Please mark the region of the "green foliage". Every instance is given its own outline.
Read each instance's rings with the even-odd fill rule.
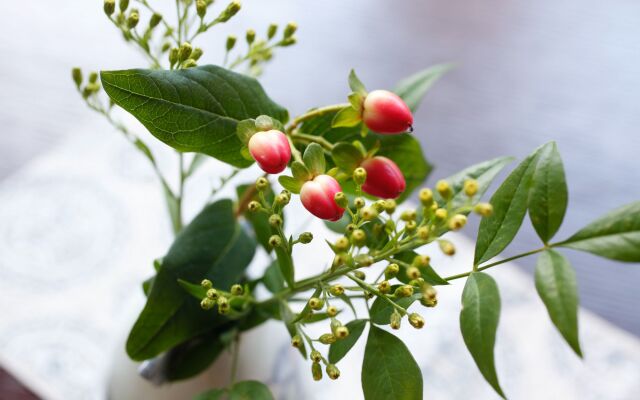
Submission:
[[[236,134],[236,126],[241,121],[263,115],[267,115],[284,122],[288,119],[287,111],[272,101],[265,93],[261,86],[255,79],[212,65],[171,71],[138,69],[117,71],[104,71],[100,74],[102,83],[106,92],[115,103],[133,115],[157,138],[175,149],[185,152],[201,152],[237,167],[246,167],[252,163],[240,154],[242,144]]]
[[[336,128],[341,127],[352,127],[358,125],[361,121],[361,115],[360,111],[350,106],[344,108],[337,113],[332,121],[332,127]]]
[[[449,285],[449,282],[444,279],[433,269],[431,265],[419,266],[418,268],[421,274],[421,277],[428,283],[435,286],[438,285]],[[393,257],[394,260],[405,265],[410,265],[418,253],[411,251],[406,251],[398,254]],[[401,268],[401,269],[397,277],[401,282],[408,283],[411,279],[406,276],[406,268]]]
[[[332,344],[329,349],[328,358],[329,362],[335,364],[339,362],[351,349],[356,343],[363,332],[367,322],[366,320],[353,320],[346,324],[349,331],[349,336]]]
[[[567,342],[578,356],[582,357],[578,334],[578,296],[575,272],[567,259],[559,253],[553,250],[547,250],[539,256],[535,272],[535,284],[538,293],[545,305],[552,321]]]
[[[224,399],[229,400],[273,400],[274,398],[269,389],[265,384],[257,381],[242,381],[235,383],[230,389],[213,389],[198,395],[192,400],[220,400]]]
[[[499,384],[494,361],[494,351],[496,332],[498,325],[501,305],[498,288],[493,278],[483,272],[475,272],[469,275],[462,294],[462,309],[460,315],[460,324],[462,336],[467,347],[480,371],[487,381],[501,397],[506,398]]]
[[[438,80],[447,72],[453,68],[453,64],[440,64],[428,68],[406,78],[399,82],[394,90],[395,93],[403,99],[412,112],[416,111],[425,95],[433,85]]]
[[[335,145],[331,153],[334,164],[348,174],[351,174],[361,164],[364,159],[364,156],[358,147],[350,143],[344,142],[337,142]]]
[[[240,280],[255,251],[255,242],[247,236],[234,219],[232,203],[228,199],[208,205],[178,236],[165,257],[149,293],[146,305],[134,325],[127,341],[126,351],[133,360],[143,360],[151,358],[193,337],[225,324],[226,318],[216,315],[212,316],[202,311],[197,301],[178,284],[179,279],[189,282],[198,282],[205,278],[212,280],[217,286],[226,288]]]
[[[171,349],[166,356],[165,369],[165,376],[169,381],[184,380],[195,376],[208,368],[215,359],[221,354],[225,347],[220,336],[220,332],[216,329],[197,336],[186,341]]]
[[[284,289],[285,285],[284,282],[284,278],[280,272],[280,268],[277,261],[273,261],[269,267],[266,270],[263,276],[262,281],[267,289],[272,293],[276,293]]]
[[[419,400],[423,399],[423,384],[421,371],[411,353],[403,342],[395,336],[383,330],[372,325],[368,336],[362,368],[362,384],[365,400],[386,400],[390,399]]]
[[[394,309],[393,305],[382,298],[377,297],[372,304],[370,311],[370,319],[372,323],[379,325],[387,325],[390,323],[390,319]],[[394,300],[397,304],[406,309],[422,297],[422,294],[416,293],[411,296]]]
[[[604,257],[620,261],[631,262],[640,262],[640,202],[635,202],[612,211],[594,221],[566,240],[557,245],[589,252]]]
[[[308,145],[303,155],[303,160],[305,165],[309,172],[312,176],[316,176],[324,173],[326,169],[326,165],[325,161],[324,152],[321,146],[315,143],[311,143],[313,144]]]

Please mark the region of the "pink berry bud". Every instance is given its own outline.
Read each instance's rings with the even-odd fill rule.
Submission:
[[[268,130],[270,131],[259,132],[255,133],[250,139],[248,143],[248,148],[252,156],[256,161],[262,170],[268,173],[273,174],[282,172],[286,167],[291,157],[291,150],[286,136],[281,132],[277,130]]]
[[[336,193],[343,191],[338,182],[332,177],[328,175],[319,175],[312,180],[305,182],[300,191],[300,197],[303,205],[310,213],[319,218],[332,221],[336,221],[340,219],[344,213],[344,209],[337,205],[334,199]]]
[[[384,90],[376,90],[371,92],[366,96],[363,107],[364,109],[363,116],[363,120],[366,126],[373,131],[383,134],[398,134],[412,130],[413,118],[411,111],[404,101],[397,95],[391,92]]]
[[[405,190],[406,184],[404,176],[397,165],[391,160],[385,157],[380,156],[376,156],[365,161],[360,165],[367,171],[367,178],[362,187],[363,191],[371,195],[386,199],[395,199]]]

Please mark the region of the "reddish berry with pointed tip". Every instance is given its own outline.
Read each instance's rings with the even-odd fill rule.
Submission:
[[[383,134],[399,134],[412,130],[413,118],[411,111],[404,101],[397,95],[391,92],[384,90],[376,90],[367,94],[363,106],[363,120],[366,126],[373,131]]]
[[[395,199],[405,190],[406,186],[405,178],[397,165],[391,160],[382,156],[376,156],[366,160],[361,165],[367,173],[367,177],[365,182],[362,187],[363,191],[371,195],[385,199]]]
[[[280,173],[285,169],[291,158],[291,150],[285,134],[277,130],[271,130],[256,133],[249,139],[248,148],[252,156],[256,161],[262,170],[268,173],[273,174]]]
[[[338,182],[332,177],[328,175],[319,175],[312,180],[304,183],[300,192],[300,197],[303,205],[310,213],[319,218],[332,221],[336,221],[341,218],[345,210],[339,206],[334,200],[335,194],[342,191]]]

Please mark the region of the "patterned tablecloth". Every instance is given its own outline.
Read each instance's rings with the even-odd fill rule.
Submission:
[[[0,363],[45,399],[104,399],[113,358],[122,358],[122,338],[144,301],[139,283],[152,273],[152,260],[163,254],[170,242],[169,227],[159,189],[150,169],[126,143],[112,132],[82,131],[60,146],[1,183],[0,194]],[[497,365],[506,393],[515,399],[551,398],[566,399],[633,399],[640,393],[640,342],[589,313],[581,311],[580,319],[585,361],[576,359],[552,326],[529,278],[507,263],[491,271],[501,287],[503,309],[497,342]],[[438,308],[421,311],[428,323],[420,332],[407,327],[399,333],[413,350],[424,374],[426,397],[438,399],[491,399],[496,397],[482,379],[465,349],[458,328],[461,282],[441,289]],[[268,380],[279,399],[360,398],[359,377],[364,340],[339,364],[342,374],[340,381],[316,383],[311,380],[308,366],[290,349],[284,328],[277,324],[268,324],[247,334],[241,354],[241,376]],[[192,216],[227,167],[213,162],[204,167],[187,189],[192,195],[187,202],[187,213]],[[430,252],[438,270],[445,274],[464,271],[470,263],[472,243],[462,235],[452,236],[460,252],[452,259],[443,259],[436,250]],[[320,239],[295,252],[306,275],[321,271],[328,251]],[[301,218],[289,218],[293,231],[311,223],[314,230],[324,229],[321,223],[306,217],[295,204],[290,211]],[[259,255],[250,270],[254,274],[265,266],[265,254]],[[162,168],[170,167],[172,160],[161,157]]]

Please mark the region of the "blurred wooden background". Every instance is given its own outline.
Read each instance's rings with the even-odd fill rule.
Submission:
[[[317,105],[343,101],[347,92],[346,75],[353,66],[369,88],[390,88],[401,78],[431,64],[451,61],[458,67],[437,84],[416,116],[416,132],[430,161],[437,166],[430,183],[475,162],[501,155],[523,156],[545,141],[556,140],[564,158],[570,188],[570,207],[558,238],[565,237],[609,209],[640,199],[640,132],[640,2],[633,0],[603,1],[585,0],[518,2],[503,0],[416,0],[394,1],[373,0],[306,2],[245,0],[242,16],[196,43],[205,49],[203,60],[217,63],[226,33],[242,33],[248,26],[262,32],[270,22],[299,22],[298,46],[280,51],[262,79],[272,97],[296,113]],[[49,150],[64,137],[104,122],[85,108],[75,92],[68,73],[72,66],[94,69],[144,67],[144,59],[121,42],[112,25],[102,15],[102,0],[53,2],[38,0],[5,4],[0,15],[0,123],[3,143],[0,147],[0,181],[41,153]],[[570,258],[577,269],[583,306],[636,335],[640,335],[640,290],[640,266],[616,263],[571,251]],[[507,255],[539,246],[533,230],[527,227],[507,251]],[[5,398],[6,379],[0,375],[0,398]],[[530,271],[533,259],[521,263]],[[174,2],[156,1],[161,7]]]

